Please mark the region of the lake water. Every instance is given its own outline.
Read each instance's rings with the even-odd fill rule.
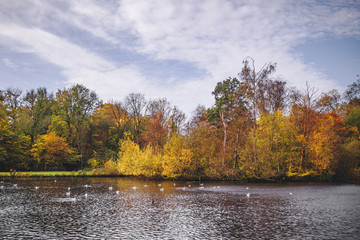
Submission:
[[[202,239],[360,239],[360,186],[349,184],[345,185],[331,184],[239,184],[235,183],[150,181],[133,178],[64,178],[50,179],[46,178],[25,180],[11,179],[3,179],[0,184],[0,239]]]

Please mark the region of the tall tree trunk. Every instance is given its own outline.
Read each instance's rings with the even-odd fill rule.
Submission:
[[[220,116],[222,121],[224,134],[223,141],[223,152],[222,165],[223,170],[225,166],[225,159],[226,151],[227,135],[227,123],[225,121],[224,112],[220,112]]]

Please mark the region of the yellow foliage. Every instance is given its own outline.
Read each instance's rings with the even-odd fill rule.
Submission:
[[[39,166],[43,166],[45,170],[51,170],[55,169],[57,170],[63,168],[63,165],[69,156],[69,155],[73,153],[69,146],[63,138],[59,136],[52,132],[44,135],[39,136],[35,142],[31,151],[33,156],[37,161]]]
[[[139,145],[132,141],[128,138],[127,140],[121,140],[120,145],[119,157],[117,167],[118,171],[122,174],[127,175],[141,176],[152,177],[160,175],[162,170],[161,168],[162,164],[160,155],[154,153],[152,149],[149,146],[143,150],[140,149]]]
[[[333,117],[329,115],[330,116],[323,116],[319,122],[318,122],[316,130],[311,134],[309,144],[309,148],[311,156],[311,162],[313,166],[313,170],[321,172],[331,172],[332,163],[335,159],[335,152],[337,144],[339,138],[335,131],[335,122]]]
[[[180,137],[176,135],[172,135],[171,139],[164,149],[163,162],[163,169],[164,167],[163,175],[172,178],[174,178],[185,175],[187,170],[190,168],[191,163],[191,159],[193,154],[191,150],[185,147],[185,145],[183,141]]]

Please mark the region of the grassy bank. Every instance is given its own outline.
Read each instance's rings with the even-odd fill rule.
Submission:
[[[16,172],[15,176],[12,177],[19,178],[30,178],[35,177],[33,178],[40,177],[85,177],[106,176],[113,176],[105,173],[93,170],[85,171],[79,170],[81,171],[38,171],[20,172]],[[0,176],[3,177],[11,177],[10,172],[0,172]]]
[[[306,172],[308,173],[286,175],[272,178],[241,178],[237,177],[233,178],[225,177],[213,177],[213,178],[204,176],[200,178],[183,177],[173,178],[150,177],[140,176],[133,176],[136,177],[149,179],[178,180],[182,180],[184,181],[189,180],[194,181],[198,180],[205,181],[228,181],[243,182],[260,183],[299,182],[353,182],[360,183],[360,178],[348,179],[342,179],[334,178],[334,176],[325,176],[317,174],[313,172]],[[101,168],[101,169],[86,170],[72,171],[38,171],[16,172],[15,176],[11,176],[10,172],[0,172],[0,177],[4,177],[8,178],[12,177],[17,178],[32,178],[55,177],[121,177],[125,176],[116,172]]]

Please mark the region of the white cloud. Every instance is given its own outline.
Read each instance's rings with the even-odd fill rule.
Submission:
[[[4,65],[10,69],[14,70],[18,68],[18,66],[10,60],[8,58],[4,58],[2,59],[4,64]]]
[[[0,36],[10,39],[10,44],[0,40],[1,44],[19,51],[30,51],[53,64],[61,67],[68,83],[82,83],[107,98],[121,98],[131,91],[143,92],[149,97],[165,97],[189,113],[200,103],[210,106],[212,99],[210,94],[216,83],[230,76],[235,76],[241,69],[243,59],[247,56],[254,57],[258,67],[269,61],[278,62],[278,74],[292,85],[302,88],[306,80],[323,91],[338,87],[332,79],[310,64],[305,62],[298,53],[293,52],[294,47],[309,40],[329,36],[360,36],[360,4],[356,1],[351,2],[331,1],[326,2],[308,1],[228,1],[220,0],[200,1],[184,0],[186,1],[157,0],[135,1],[131,0],[113,1],[27,1],[14,1],[0,4]],[[158,84],[159,80],[144,76],[143,71],[135,62],[127,65],[118,63],[81,46],[81,42],[71,42],[71,33],[67,33],[63,23],[84,31],[109,43],[109,47],[126,49],[144,55],[148,58],[162,61],[175,60],[192,64],[207,73],[202,79],[189,78],[182,81],[173,81],[175,85]],[[169,79],[159,79],[165,83]]]

